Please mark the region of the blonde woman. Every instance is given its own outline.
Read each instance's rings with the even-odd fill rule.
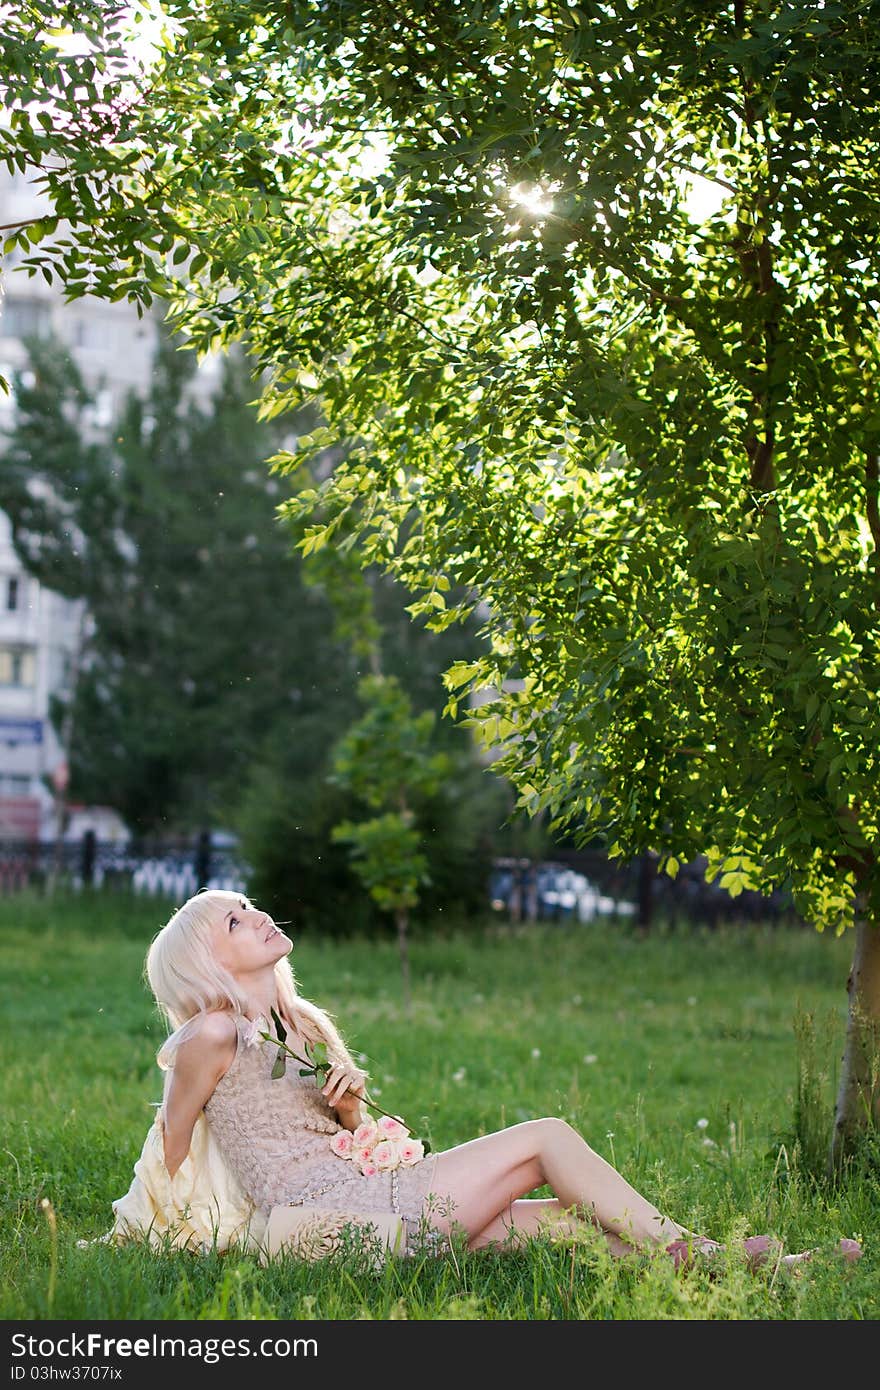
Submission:
[[[470,1249],[511,1244],[554,1223],[565,1228],[587,1221],[602,1231],[612,1253],[667,1252],[677,1265],[719,1252],[720,1245],[692,1234],[660,1212],[560,1118],[532,1119],[389,1171],[364,1174],[356,1164],[332,1151],[332,1138],[365,1122],[365,1080],[328,1015],[298,994],[289,961],[292,939],[245,897],[224,891],[203,891],[176,911],[151,944],[147,960],[147,978],[172,1030],[158,1057],[167,1074],[161,1114],[165,1168],[172,1179],[189,1153],[194,1127],[202,1112],[227,1165],[252,1203],[266,1218],[278,1207],[314,1207],[350,1213],[388,1212],[402,1216],[410,1251],[428,1236],[442,1244],[453,1228],[465,1231]],[[278,1049],[260,1034],[273,1031],[273,1010],[287,1031],[287,1046],[302,1057],[310,1044],[324,1042],[331,1067],[320,1084],[291,1063],[281,1076],[271,1076]],[[766,1236],[745,1243],[745,1256],[756,1265],[772,1252]],[[554,1198],[526,1200],[526,1194],[547,1183]],[[810,1254],[783,1256],[778,1249],[771,1253],[790,1265]]]

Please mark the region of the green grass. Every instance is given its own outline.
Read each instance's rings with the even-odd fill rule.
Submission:
[[[663,933],[645,941],[614,925],[451,932],[413,942],[414,1004],[410,1021],[403,1014],[394,941],[295,939],[293,959],[301,990],[334,1013],[354,1051],[366,1054],[376,1096],[438,1150],[530,1117],[559,1114],[660,1207],[689,1227],[722,1239],[771,1230],[793,1250],[815,1245],[821,1251],[801,1278],[750,1276],[734,1262],[722,1276],[675,1276],[668,1261],[614,1262],[594,1240],[571,1248],[537,1240],[515,1255],[469,1254],[459,1245],[446,1257],[391,1262],[377,1275],[355,1256],[304,1266],[290,1260],[262,1269],[248,1256],[157,1255],[139,1246],[77,1248],[76,1239],[100,1235],[110,1225],[110,1200],[126,1191],[162,1085],[154,1057],[163,1033],[141,977],[146,947],[169,905],[100,894],[67,901],[22,897],[0,900],[0,989],[4,1027],[0,1055],[0,1201],[0,1316],[7,1319],[253,1318],[586,1319],[840,1319],[877,1317],[880,1300],[880,1230],[876,1178],[866,1161],[835,1189],[811,1176],[827,1132],[843,1037],[850,942],[787,928]],[[830,1252],[841,1235],[862,1237],[867,1251],[859,1266],[843,1269]],[[58,1221],[54,1240],[41,1199],[49,1197]]]

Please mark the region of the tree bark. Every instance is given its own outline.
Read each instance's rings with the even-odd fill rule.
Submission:
[[[839,1172],[851,1155],[857,1139],[871,1124],[880,1125],[880,926],[860,919],[855,926],[856,940],[853,962],[847,984],[849,999],[849,1013],[830,1157],[831,1173]]]

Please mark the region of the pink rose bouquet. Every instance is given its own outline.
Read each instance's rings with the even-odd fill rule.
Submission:
[[[411,1136],[403,1121],[396,1117],[386,1116],[377,1122],[371,1119],[364,1122],[352,1133],[344,1130],[332,1136],[330,1142],[331,1151],[339,1157],[349,1159],[357,1165],[364,1176],[374,1176],[378,1173],[391,1171],[402,1166],[413,1166],[425,1156],[425,1144]]]

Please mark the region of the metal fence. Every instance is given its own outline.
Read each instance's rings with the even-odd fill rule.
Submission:
[[[248,869],[234,849],[213,844],[206,832],[190,840],[133,842],[126,845],[98,841],[90,830],[78,841],[39,842],[25,841],[0,841],[0,895],[7,895],[30,888],[50,891],[54,889],[117,888],[148,896],[166,896],[181,901],[205,886],[245,892]]]
[[[672,926],[680,922],[716,926],[725,921],[760,921],[801,923],[788,893],[778,891],[768,895],[746,890],[734,898],[716,882],[709,883],[705,878],[706,860],[702,857],[681,866],[675,879],[657,872],[657,856],[649,853],[627,863],[614,862],[600,849],[568,850],[556,849],[552,860],[540,862],[512,858],[495,860],[490,889],[491,905],[516,920],[589,921],[601,916],[629,918],[647,930],[658,919]]]
[[[801,922],[787,894],[780,892],[767,896],[746,890],[734,899],[716,883],[705,881],[705,859],[682,865],[675,879],[657,872],[657,857],[649,854],[624,865],[610,860],[601,850],[557,850],[552,860],[495,859],[487,887],[487,904],[515,921],[590,921],[598,917],[628,918],[647,929],[655,921],[717,925],[724,921]],[[0,897],[28,889],[77,891],[86,888],[120,889],[147,896],[164,896],[181,902],[204,886],[246,893],[250,871],[234,847],[215,845],[206,831],[188,840],[143,841],[126,845],[100,842],[90,830],[80,841],[44,842],[0,841]]]

